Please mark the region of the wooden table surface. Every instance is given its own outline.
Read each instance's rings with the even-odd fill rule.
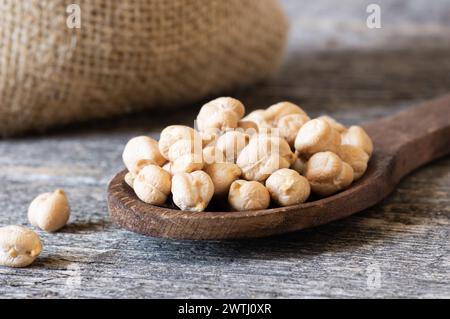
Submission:
[[[450,158],[444,158],[418,170],[405,179],[393,194],[382,203],[353,217],[314,229],[266,239],[219,242],[175,241],[144,237],[118,228],[110,223],[106,203],[106,187],[113,174],[122,169],[121,154],[125,141],[138,134],[148,133],[155,136],[160,128],[173,123],[191,124],[200,104],[183,106],[183,111],[166,114],[154,112],[107,121],[87,123],[39,136],[0,140],[0,225],[16,224],[27,225],[26,211],[29,203],[37,194],[62,187],[69,193],[73,212],[69,225],[57,234],[40,233],[45,247],[41,256],[31,267],[23,269],[0,268],[0,297],[56,297],[217,298],[394,297],[450,297]],[[351,0],[345,8],[337,7],[332,0],[315,1],[315,5],[293,0],[283,0],[294,25],[284,64],[278,75],[266,83],[229,94],[239,97],[251,108],[268,105],[279,100],[290,100],[300,104],[313,115],[328,113],[348,124],[361,122],[391,114],[415,103],[448,92],[450,88],[450,5],[438,0],[432,7],[426,0],[378,2],[387,8],[383,29],[370,30],[365,27],[365,1]]]

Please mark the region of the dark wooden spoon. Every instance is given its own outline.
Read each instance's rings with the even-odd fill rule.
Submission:
[[[350,188],[333,196],[294,206],[247,212],[220,212],[220,207],[217,211],[197,213],[186,212],[167,207],[157,207],[143,203],[135,195],[133,191],[124,181],[125,171],[120,173],[111,181],[108,191],[108,201],[110,214],[114,223],[129,230],[146,235],[179,239],[191,239],[198,240],[252,238],[261,237],[290,232],[325,224],[351,215],[374,205],[390,194],[401,179],[415,169],[433,160],[450,153],[450,95],[448,95],[402,112],[390,117],[368,123],[363,126],[374,141],[375,150],[367,171],[362,179],[353,184]]]

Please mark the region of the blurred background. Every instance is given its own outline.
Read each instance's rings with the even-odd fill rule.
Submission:
[[[286,54],[282,69],[274,81],[268,84],[269,90],[262,89],[242,94],[250,105],[283,99],[295,101],[313,113],[330,112],[345,122],[355,122],[354,111],[363,112],[366,120],[395,110],[405,104],[411,104],[415,100],[421,100],[448,93],[450,88],[450,2],[443,0],[432,1],[422,0],[383,0],[379,1],[349,0],[342,2],[329,0],[307,1],[281,0],[290,21],[291,27]],[[369,14],[365,11],[370,4],[378,4],[381,9],[381,29],[371,29],[367,27],[366,21]]]
[[[381,0],[377,1],[361,0],[347,0],[341,3],[330,0],[307,1],[281,0],[284,7],[292,23],[292,32],[290,42],[290,49],[307,50],[370,49],[393,49],[405,46],[434,46],[448,46],[450,41],[449,31],[450,23],[450,1],[442,0],[429,1],[423,0]],[[381,10],[381,28],[374,30],[367,27],[366,20],[369,15],[366,11],[367,7],[372,4],[377,4]]]
[[[370,119],[402,104],[447,93],[450,82],[450,2],[443,0],[428,1],[424,0],[347,0],[343,3],[327,0],[308,1],[280,0],[289,23],[286,45],[283,51],[286,26],[276,0],[237,2],[168,2],[161,6],[154,2],[142,1],[102,7],[102,0],[94,2],[80,0],[81,29],[67,29],[63,11],[65,4],[58,0],[46,0],[43,5],[9,2],[3,3],[4,18],[0,25],[0,36],[3,40],[0,85],[3,102],[0,113],[4,118],[3,126],[14,128],[5,130],[0,125],[0,133],[34,131],[72,123],[71,127],[83,129],[92,125],[128,126],[131,130],[152,128],[156,131],[170,123],[184,121],[191,125],[200,106],[218,95],[229,95],[241,98],[249,110],[264,107],[279,101],[288,100],[300,105],[313,114],[332,111],[341,121],[352,121],[352,110],[364,110],[364,118]],[[379,11],[379,29],[367,24],[374,15],[374,5]],[[128,116],[122,114],[143,109],[151,111]],[[161,107],[169,107],[175,111],[161,115]],[[108,115],[116,115],[116,119],[97,120]],[[275,68],[281,59],[281,68]],[[275,77],[268,76],[276,70]],[[204,20],[211,15],[213,20]]]
[[[52,235],[41,233],[46,249],[31,269],[20,271],[0,269],[0,296],[27,297],[175,297],[179,298],[230,297],[254,298],[307,297],[450,297],[450,275],[449,225],[450,221],[450,161],[448,157],[430,164],[405,179],[391,196],[382,203],[355,216],[319,228],[271,238],[241,242],[199,242],[169,241],[136,235],[112,225],[107,214],[106,189],[112,177],[123,168],[121,153],[126,142],[135,135],[148,134],[157,138],[161,128],[173,124],[192,125],[201,104],[216,96],[209,96],[192,103],[179,104],[176,109],[168,111],[159,108],[135,114],[72,124],[35,135],[28,135],[0,140],[0,225],[17,224],[26,226],[26,210],[31,199],[38,194],[63,187],[71,198],[72,212],[71,222],[62,232]],[[313,0],[280,0],[290,22],[290,31],[281,66],[275,76],[257,84],[223,92],[241,99],[250,111],[285,99],[297,103],[313,116],[326,113],[347,124],[360,123],[392,114],[417,103],[450,92],[450,1],[446,0]],[[367,5],[377,3],[381,9],[381,29],[367,28]],[[370,269],[381,276],[379,286],[370,286]],[[0,5],[15,3],[0,0]]]
[[[288,100],[299,104],[312,114],[329,113],[348,124],[380,117],[393,112],[413,103],[447,93],[450,88],[450,2],[445,0],[382,0],[378,1],[356,0],[347,0],[343,3],[330,0],[307,1],[299,0],[280,0],[289,20],[290,28],[281,67],[273,78],[255,86],[222,92],[242,99],[249,111],[283,100]],[[179,111],[161,115],[157,112],[148,111],[148,116],[129,116],[112,121],[115,130],[119,127],[134,131],[147,130],[151,127],[157,130],[171,123],[182,121],[191,124],[199,107],[215,95],[198,102],[179,106]],[[370,14],[367,9],[370,4],[377,4],[381,9],[381,28],[370,29],[367,25],[367,20]],[[107,128],[111,121],[102,121]],[[96,128],[100,122],[95,121]]]

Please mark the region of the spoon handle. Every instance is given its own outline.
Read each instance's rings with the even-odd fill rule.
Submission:
[[[392,157],[392,170],[391,174],[392,182],[396,183],[403,177],[415,169],[433,160],[450,153],[450,94],[442,97],[426,102],[419,106],[410,108],[393,116],[374,121],[363,126],[375,142],[374,148],[380,151],[383,156]]]

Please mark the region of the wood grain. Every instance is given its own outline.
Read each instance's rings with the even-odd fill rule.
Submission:
[[[106,202],[106,189],[109,181],[123,166],[120,157],[123,146],[129,138],[139,134],[152,134],[155,138],[161,127],[175,123],[191,124],[200,103],[186,106],[179,112],[157,112],[125,117],[112,121],[92,122],[37,137],[25,137],[0,141],[0,224],[27,224],[26,212],[29,202],[39,193],[62,187],[68,191],[73,211],[69,225],[57,234],[40,233],[44,244],[44,251],[32,268],[20,269],[0,268],[0,296],[7,298],[21,297],[32,298],[64,297],[105,298],[192,298],[221,297],[225,298],[388,297],[450,297],[450,158],[446,157],[416,171],[401,182],[393,193],[379,205],[346,219],[313,229],[270,238],[235,241],[184,241],[149,238],[115,227],[108,216]],[[276,78],[257,87],[225,93],[240,97],[251,109],[287,99],[300,104],[314,116],[324,113],[333,115],[347,124],[359,123],[391,115],[416,103],[448,92],[450,87],[450,39],[447,14],[449,6],[442,1],[431,2],[426,0],[384,1],[392,4],[386,12],[383,30],[367,30],[360,26],[365,20],[363,1],[348,0],[345,7],[330,0],[304,1],[286,0],[293,24],[293,35],[283,67]],[[309,43],[305,37],[314,38],[314,51],[308,51]],[[329,32],[322,27],[327,25],[338,25]],[[393,21],[396,33],[390,26],[389,18]],[[360,43],[371,44],[361,49]]]

